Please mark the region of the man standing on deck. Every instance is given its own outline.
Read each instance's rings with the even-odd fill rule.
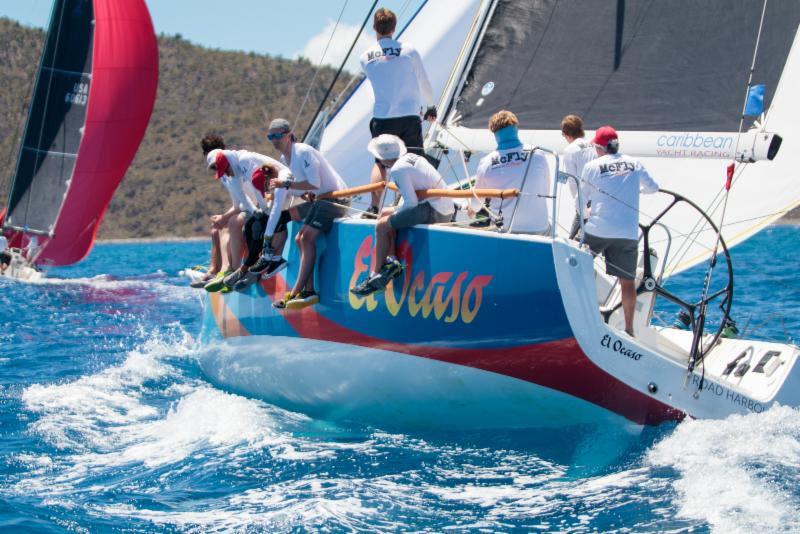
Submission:
[[[561,132],[568,144],[564,151],[563,158],[563,171],[579,179],[586,164],[597,157],[595,150],[591,143],[586,140],[582,120],[578,115],[571,114],[564,117],[561,123]],[[576,208],[576,214],[570,232],[569,239],[575,239],[581,227],[581,217],[585,222],[589,206],[586,205],[586,191],[581,191],[584,206],[579,205],[578,188],[574,180],[570,178],[568,182],[570,191],[575,200]]]
[[[420,202],[415,191],[429,189],[446,189],[446,184],[436,169],[423,157],[416,154],[408,153],[402,140],[395,135],[383,134],[372,139],[368,145],[368,150],[388,172],[390,177],[397,185],[402,197],[402,204],[396,209],[391,207],[384,209],[376,226],[376,240],[375,267],[379,272],[373,271],[366,280],[350,290],[354,295],[365,296],[385,288],[389,281],[399,275],[404,269],[396,257],[396,234],[398,230],[421,224],[431,224],[449,222],[452,218],[454,211],[454,203],[446,198],[426,198]]]
[[[346,215],[350,200],[317,198],[323,195],[346,189],[346,184],[335,170],[319,151],[306,144],[297,142],[287,119],[277,118],[270,123],[268,138],[281,154],[281,161],[290,168],[294,181],[277,178],[271,182],[275,190],[286,189],[294,196],[305,196],[307,201],[289,209],[293,221],[304,221],[295,239],[300,252],[300,264],[296,283],[283,299],[273,304],[277,308],[298,309],[318,303],[319,297],[314,288],[313,274],[316,258],[316,239],[322,233],[327,233],[332,227],[334,219]],[[284,243],[270,243],[275,250],[280,250]],[[265,249],[265,254],[274,254]],[[281,257],[277,261],[284,261]]]
[[[637,265],[638,245],[639,193],[656,193],[659,186],[637,159],[619,153],[618,134],[612,126],[603,126],[596,131],[593,141],[598,158],[586,164],[581,177],[581,187],[591,205],[591,211],[585,227],[585,242],[595,254],[604,254],[606,263],[606,273],[619,279],[621,290],[621,298],[625,321],[625,331],[629,336],[634,336],[633,323],[636,300],[636,291],[634,282]]]
[[[492,199],[483,205],[475,199],[471,203],[467,212],[472,216],[481,210],[491,210],[494,214],[509,217],[509,224],[513,224],[511,231],[518,233],[545,235],[549,233],[550,227],[545,197],[550,194],[549,166],[544,155],[526,148],[519,138],[517,117],[511,111],[503,110],[493,114],[488,124],[489,129],[494,135],[498,148],[481,159],[476,170],[475,188],[507,189],[512,188],[519,189],[521,196],[517,205],[517,198]]]
[[[424,156],[421,118],[424,109],[424,119],[433,121],[437,117],[431,85],[418,51],[410,43],[397,41],[392,37],[396,29],[397,17],[392,11],[381,7],[375,12],[373,28],[377,36],[377,43],[361,55],[361,67],[372,85],[374,96],[373,118],[370,123],[370,130],[373,138],[383,134],[393,134],[402,139],[409,152]],[[371,175],[371,182],[385,181],[386,169],[376,162]],[[380,193],[374,192],[368,212],[377,216]]]

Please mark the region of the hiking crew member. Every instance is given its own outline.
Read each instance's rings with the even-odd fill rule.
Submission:
[[[518,134],[518,119],[512,112],[504,110],[493,115],[488,124],[489,129],[494,135],[498,148],[481,159],[476,170],[474,188],[508,189],[512,188],[521,189],[520,196],[511,230],[516,233],[539,234],[548,234],[550,230],[547,206],[545,197],[549,195],[549,166],[544,155],[533,152],[520,141]],[[487,207],[494,213],[510,217],[518,200],[514,197],[505,199],[494,198],[483,204],[474,199],[471,203],[468,212],[471,216]]]
[[[205,275],[189,285],[194,288],[203,288],[210,280],[214,278],[220,273],[227,274],[230,270],[227,257],[222,251],[227,250],[229,239],[227,227],[218,228],[214,223],[216,215],[212,215],[210,218],[212,222],[211,231],[211,246],[209,267]],[[201,141],[201,147],[205,159],[213,149],[225,149],[225,144],[223,138],[217,135],[209,134],[204,137]]]
[[[415,191],[429,189],[443,189],[447,187],[439,173],[424,157],[408,152],[402,140],[395,135],[383,134],[372,139],[368,145],[368,150],[384,168],[388,170],[390,179],[397,184],[403,203],[397,208],[384,208],[376,227],[376,241],[375,268],[380,267],[378,274],[374,270],[366,280],[351,290],[354,294],[364,296],[385,288],[389,281],[401,273],[403,268],[396,256],[396,231],[420,224],[430,224],[448,222],[452,219],[454,208],[453,202],[447,198],[435,197],[420,201]]]
[[[211,219],[218,228],[227,225],[230,237],[227,249],[228,263],[234,271],[224,277],[218,277],[206,284],[205,289],[211,291],[230,290],[243,277],[251,263],[257,259],[260,252],[260,243],[266,216],[267,204],[262,194],[252,185],[251,176],[255,170],[265,164],[280,165],[276,160],[261,154],[240,150],[217,150],[210,151],[207,157],[207,164],[229,193],[232,201],[231,207],[223,214],[216,216]],[[258,242],[259,250],[254,254],[249,254],[243,259],[242,250],[244,245],[245,229],[247,229],[251,242]]]
[[[606,273],[619,278],[626,333],[633,336],[633,322],[636,300],[636,292],[634,282],[637,265],[639,206],[639,193],[654,193],[658,191],[658,185],[637,159],[619,153],[618,133],[610,126],[603,126],[596,131],[593,141],[598,158],[586,164],[581,177],[582,187],[591,203],[591,211],[585,229],[584,241],[595,254],[604,254],[606,263]]]
[[[314,289],[313,274],[316,257],[316,239],[320,233],[326,233],[331,229],[334,219],[346,215],[350,200],[341,199],[331,200],[315,198],[328,193],[346,189],[346,184],[321,153],[309,145],[298,142],[292,133],[290,123],[284,119],[275,119],[270,124],[268,136],[275,149],[281,153],[281,161],[290,168],[293,180],[277,178],[272,181],[272,185],[276,190],[288,189],[290,194],[308,198],[306,202],[290,208],[291,220],[304,221],[295,239],[300,252],[300,264],[296,283],[283,299],[273,304],[277,308],[297,309],[318,303],[319,297]],[[280,250],[284,243],[272,244],[276,250]]]
[[[568,144],[563,153],[563,171],[579,179],[582,174],[585,165],[597,157],[595,150],[591,143],[585,139],[582,120],[579,116],[571,114],[564,117],[561,123],[561,132]],[[568,181],[570,192],[575,200],[576,214],[570,232],[569,238],[574,239],[580,230],[581,216],[585,222],[588,214],[586,191],[580,192],[583,199],[584,206],[579,206],[578,188],[575,181],[571,177]]]
[[[12,260],[12,256],[8,251],[8,242],[5,236],[0,235],[0,273],[4,272],[10,264]]]
[[[396,15],[388,9],[380,8],[375,12],[373,28],[377,36],[377,43],[363,53],[360,59],[362,68],[371,84],[374,95],[373,117],[370,123],[370,131],[373,138],[385,133],[396,135],[402,139],[408,151],[420,155],[424,155],[421,121],[420,116],[424,113],[424,120],[435,120],[436,116],[431,85],[420,56],[416,49],[410,44],[393,39],[397,21]],[[385,169],[376,162],[371,175],[371,183],[385,180]],[[372,194],[372,203],[368,211],[377,216],[380,193],[376,192]]]
[[[256,190],[265,194],[271,191],[272,197],[269,206],[269,213],[256,219],[260,224],[257,230],[248,237],[247,224],[244,229],[248,247],[248,257],[242,266],[247,268],[247,272],[235,283],[233,289],[239,292],[258,280],[259,276],[263,279],[268,279],[276,274],[286,266],[286,262],[280,255],[275,253],[272,247],[272,243],[276,233],[282,246],[286,238],[286,226],[291,219],[289,210],[285,208],[291,200],[286,188],[275,189],[272,183],[277,179],[287,182],[293,181],[293,176],[287,166],[277,162],[264,164],[252,172],[251,181]]]

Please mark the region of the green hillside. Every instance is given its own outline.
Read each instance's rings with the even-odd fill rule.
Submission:
[[[227,194],[205,169],[198,141],[209,132],[222,135],[231,147],[249,149],[277,156],[265,137],[265,126],[270,119],[281,116],[294,120],[316,69],[307,60],[289,60],[253,54],[205,49],[176,37],[161,36],[159,40],[160,72],[157,100],[148,130],[133,162],[109,207],[100,231],[100,238],[204,235],[209,227],[208,216],[226,208],[229,202]],[[0,60],[4,81],[0,99],[0,161],[6,161],[0,179],[0,198],[6,198],[34,76],[44,36],[44,31],[24,27],[10,20],[0,18]],[[335,73],[332,68],[322,68],[298,125],[302,133]]]
[[[134,161],[111,203],[100,231],[100,238],[187,236],[205,235],[209,226],[208,216],[226,208],[229,201],[224,189],[205,171],[198,140],[207,133],[221,134],[231,146],[276,155],[265,138],[265,124],[280,115],[293,121],[316,69],[306,60],[289,60],[253,54],[205,49],[175,37],[161,36],[159,40],[160,72],[158,95],[150,125]],[[14,164],[33,80],[44,35],[43,31],[25,27],[0,17],[0,65],[4,82],[0,94],[0,161],[5,162],[0,178],[0,205],[4,204]],[[324,67],[320,72],[303,114],[298,123],[299,131],[306,127],[335,71]],[[795,210],[788,217],[800,218],[800,210]],[[340,80],[338,90],[342,88],[347,80]]]

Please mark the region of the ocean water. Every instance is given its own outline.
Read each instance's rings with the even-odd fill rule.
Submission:
[[[397,434],[379,428],[335,425],[217,389],[204,378],[193,356],[200,315],[199,296],[176,275],[179,269],[205,259],[206,243],[99,244],[81,265],[51,270],[49,279],[37,284],[0,283],[0,530],[33,532],[174,531],[207,532],[348,531],[737,532],[800,532],[800,411],[780,406],[764,414],[650,427],[611,428],[588,435],[574,429],[543,434],[528,431]],[[737,275],[734,318],[751,336],[783,340],[796,338],[800,322],[800,272],[795,268],[800,228],[777,225],[732,251]],[[697,288],[701,270],[675,278],[673,290]]]

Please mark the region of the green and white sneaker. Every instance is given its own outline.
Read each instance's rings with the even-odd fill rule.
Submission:
[[[213,278],[209,282],[205,284],[204,289],[209,292],[217,292],[221,290],[226,287],[224,282],[224,278],[232,273],[229,271],[224,272],[220,272]]]

